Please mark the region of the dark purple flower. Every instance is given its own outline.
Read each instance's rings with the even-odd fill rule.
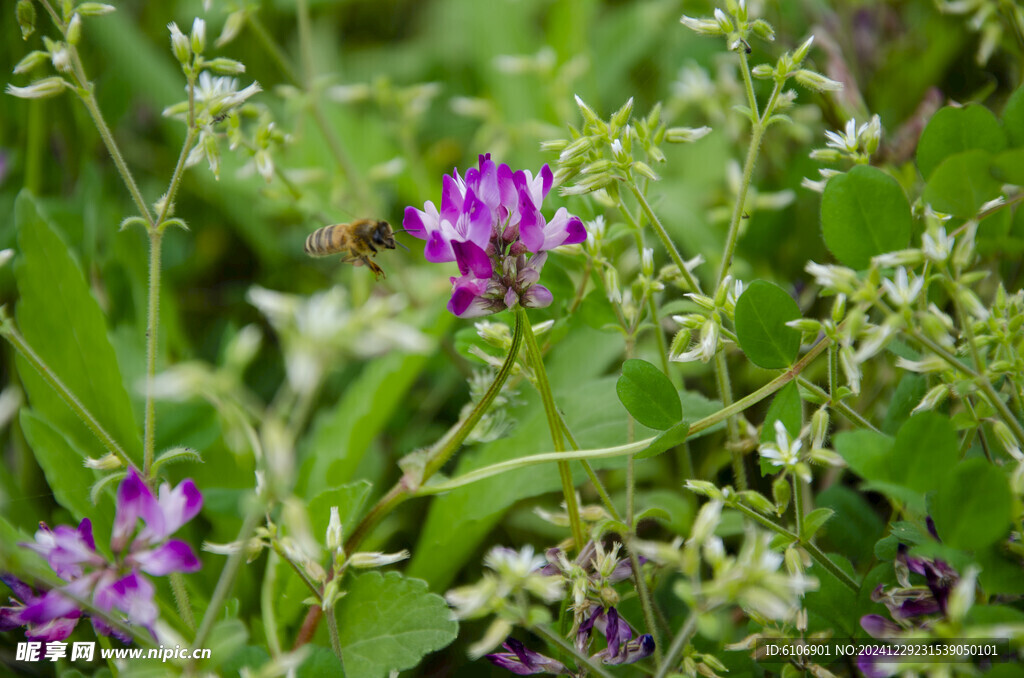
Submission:
[[[569,673],[564,664],[554,659],[550,658],[528,649],[519,641],[512,637],[508,637],[503,646],[509,652],[487,654],[486,658],[498,667],[505,669],[517,675],[548,674],[565,674]]]
[[[874,638],[890,638],[901,633],[903,629],[893,622],[877,614],[869,614],[861,617],[860,624],[864,631]]]
[[[127,576],[111,581],[105,581],[114,578],[111,574],[95,588],[94,601],[97,607],[107,613],[116,610],[122,613],[121,618],[126,624],[145,628],[156,638],[154,626],[158,613],[154,598],[155,588],[149,580],[133,571]],[[93,622],[98,632],[107,635],[114,635],[126,642],[131,642],[131,637],[110,626],[100,619],[94,617]]]
[[[857,658],[857,667],[866,678],[887,678],[898,672],[898,665],[894,665],[891,661],[886,661],[887,658],[883,655],[860,653]]]
[[[71,634],[76,625],[81,614],[75,606],[66,613],[50,617],[38,617],[31,614],[28,616],[41,621],[34,621],[25,618],[24,612],[30,608],[36,609],[40,602],[47,594],[41,595],[19,579],[10,575],[0,575],[0,579],[11,589],[14,595],[10,599],[11,607],[0,607],[0,631],[7,631],[26,626],[26,639],[47,642],[64,640]]]
[[[407,206],[403,223],[405,230],[415,237],[425,240],[424,258],[433,262],[456,261],[462,277],[452,278],[453,290],[448,309],[459,317],[474,317],[494,313],[517,305],[539,308],[548,306],[553,300],[552,292],[537,283],[548,250],[562,245],[576,244],[586,240],[586,231],[581,220],[561,207],[549,223],[541,212],[541,204],[553,185],[552,171],[546,164],[535,177],[528,171],[512,171],[505,163],[497,167],[488,154],[479,156],[478,167],[468,169],[463,179],[457,170],[443,178],[441,210],[428,201],[422,210]]]
[[[104,559],[96,553],[91,521],[86,518],[81,521],[77,529],[63,524],[52,530],[42,521],[35,535],[35,543],[23,544],[43,557],[57,574],[64,579],[69,580],[82,576],[84,566],[99,566],[105,563]]]
[[[606,648],[593,655],[593,659],[599,660],[606,664],[616,665],[633,663],[649,657],[653,652],[655,647],[653,637],[648,633],[633,639],[633,629],[618,613],[615,607],[608,608],[597,608],[580,626],[577,632],[576,647],[582,651],[588,647],[594,629],[604,634],[607,644]]]

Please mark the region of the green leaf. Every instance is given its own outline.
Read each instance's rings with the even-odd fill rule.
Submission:
[[[959,459],[959,442],[952,424],[948,418],[934,412],[923,412],[910,418],[902,425],[897,434],[889,466],[890,480],[922,493],[937,489],[953,469]]]
[[[909,418],[910,414],[927,392],[927,379],[921,375],[907,372],[900,379],[886,408],[881,428],[882,432],[889,434],[895,434],[901,424]]]
[[[828,248],[841,263],[855,269],[864,269],[868,267],[871,257],[887,252],[906,248],[910,241],[912,218],[909,202],[897,181],[881,170],[865,165],[858,165],[845,174],[838,175],[829,180],[822,197],[821,218],[823,237]]]
[[[867,430],[859,430],[837,434],[833,440],[836,451],[847,463],[851,469],[861,477],[868,480],[883,480],[889,477],[887,466],[893,446],[893,439],[887,436]]]
[[[735,325],[737,338],[740,346],[751,362],[765,369],[779,369],[787,367],[795,361],[800,345],[800,332],[784,324],[801,317],[799,307],[789,294],[779,286],[763,280],[756,280],[749,284],[736,302],[735,313]]]
[[[1012,184],[1018,186],[1024,185],[1024,148],[1015,148],[998,154],[994,158],[990,170],[994,178],[1000,183]]]
[[[1003,124],[1009,138],[1010,146],[1015,147],[1024,146],[1024,87],[1019,87],[1009,98],[1003,110],[1002,117]]]
[[[631,358],[623,364],[623,373],[615,384],[615,392],[628,412],[639,422],[645,426],[663,431],[673,427],[683,418],[683,409],[676,388],[664,373],[645,361],[635,358]]]
[[[656,520],[661,522],[667,524],[672,522],[672,515],[666,510],[659,507],[651,507],[637,513],[634,519],[634,526],[645,520]]]
[[[680,422],[658,435],[649,447],[635,455],[634,459],[644,459],[658,455],[684,442],[687,438],[689,430],[689,424],[685,422]]]
[[[802,542],[809,542],[823,525],[834,515],[834,511],[829,508],[817,508],[804,516],[802,528],[800,536]]]
[[[15,210],[20,255],[15,272],[20,297],[16,313],[18,325],[27,342],[133,460],[141,464],[142,446],[115,354],[108,338],[105,318],[92,294],[81,270],[70,254],[66,245],[40,214],[32,195],[23,191],[17,199]],[[55,428],[67,436],[82,453],[97,459],[108,452],[80,419],[30,365],[19,357],[18,370],[34,410]]]
[[[639,422],[651,428],[666,431],[682,419],[682,408],[678,393],[667,376],[652,364],[640,359],[629,359],[623,363],[621,375],[616,383],[616,391],[620,400],[630,414]]]
[[[995,153],[1004,149],[1007,143],[1006,135],[993,113],[982,105],[969,105],[961,108],[948,106],[941,109],[932,116],[922,133],[917,148],[917,163],[923,177],[928,180],[939,165],[948,157],[959,152],[978,149]]]
[[[22,409],[19,421],[36,459],[45,474],[47,483],[59,504],[70,511],[77,521],[87,517],[93,521],[95,534],[108,534],[113,524],[113,501],[108,498],[98,506],[93,504],[90,498],[90,489],[98,477],[96,472],[82,465],[86,455],[76,448],[70,437],[61,433],[41,415],[32,410]]]
[[[944,543],[955,548],[978,549],[990,545],[1006,535],[1011,519],[1012,497],[1005,473],[981,458],[967,459],[958,465],[938,490],[930,507],[938,535]]]
[[[974,150],[955,154],[948,157],[936,168],[924,190],[923,198],[934,210],[967,219],[974,217],[982,205],[1000,194],[1001,185],[992,173],[993,157],[988,151]]]
[[[444,648],[456,638],[458,628],[443,597],[429,592],[425,581],[404,578],[396,572],[370,572],[352,580],[347,594],[338,604],[339,636],[346,678],[387,678],[391,671],[399,671],[415,667],[426,654]]]
[[[843,526],[841,531],[826,534],[823,538],[836,550],[857,563],[870,558],[874,544],[883,534],[884,524],[873,508],[865,499],[863,495],[842,484],[833,484],[815,497],[815,503],[821,507],[831,508],[836,514],[836,524]]]

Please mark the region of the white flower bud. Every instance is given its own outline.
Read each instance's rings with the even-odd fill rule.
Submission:
[[[72,45],[77,45],[81,39],[82,23],[81,16],[76,12],[72,17],[68,24],[65,34],[67,42]]]
[[[114,470],[122,467],[122,460],[113,453],[110,453],[99,458],[86,458],[83,463],[84,467],[96,470]]]
[[[689,29],[703,35],[710,35],[714,36],[725,35],[719,24],[719,23],[713,20],[695,18],[683,15],[679,21]]]
[[[170,22],[168,27],[171,37],[172,52],[177,60],[183,65],[188,63],[191,57],[191,49],[188,38],[183,34],[175,22]]]
[[[843,84],[837,81],[828,78],[816,72],[805,69],[800,69],[794,75],[795,80],[805,87],[813,91],[839,91],[843,89]]]
[[[53,97],[61,93],[67,87],[67,83],[62,77],[49,77],[34,82],[26,87],[18,87],[8,84],[6,92],[13,96],[26,99],[37,99]]]
[[[191,48],[194,54],[202,54],[205,48],[206,34],[206,22],[201,18],[196,17],[194,21],[191,33]]]
[[[814,36],[812,35],[796,49],[792,56],[793,63],[798,64],[802,63],[808,54],[811,47],[814,41]]]

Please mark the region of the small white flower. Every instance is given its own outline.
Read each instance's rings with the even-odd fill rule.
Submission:
[[[951,236],[947,236],[946,231],[944,226],[940,226],[934,234],[930,233],[925,233],[922,237],[922,249],[926,257],[932,261],[938,263],[943,263],[948,259],[953,249],[955,239]]]
[[[785,469],[795,469],[800,462],[800,451],[803,443],[799,438],[791,440],[789,434],[781,420],[775,420],[774,425],[776,433],[775,444],[767,443],[761,445],[758,451],[762,458],[767,460],[771,465]],[[811,478],[803,478],[809,482]]]
[[[924,278],[920,276],[915,277],[913,281],[910,281],[906,268],[901,266],[896,271],[895,282],[888,279],[883,279],[882,284],[893,304],[901,308],[910,306],[920,294],[924,285]]]

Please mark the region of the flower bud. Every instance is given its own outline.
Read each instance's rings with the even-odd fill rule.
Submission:
[[[1019,444],[1013,435],[1006,423],[1001,420],[996,420],[992,425],[993,431],[999,441],[1007,452],[1018,461],[1024,461],[1024,454],[1022,454]]]
[[[191,50],[197,55],[202,54],[205,48],[206,34],[206,24],[204,20],[197,17],[194,21],[191,33]]]
[[[796,49],[792,56],[793,63],[798,64],[802,63],[808,54],[811,47],[814,41],[814,36],[812,35]]]
[[[775,39],[775,33],[773,27],[765,21],[761,19],[757,19],[751,24],[750,28],[756,36],[768,42],[773,42]]]
[[[122,460],[113,453],[109,453],[99,458],[86,458],[83,463],[85,467],[95,470],[114,470],[122,467]]]
[[[36,68],[47,61],[51,57],[46,52],[39,50],[34,50],[27,55],[17,64],[13,70],[14,74],[18,75],[26,73]]]
[[[734,27],[730,18],[720,8],[716,8],[714,12],[714,16],[720,30],[725,34],[732,32]]]
[[[333,505],[330,509],[330,514],[329,523],[326,531],[325,544],[328,550],[332,552],[336,552],[341,549],[343,544],[342,535],[342,527],[339,512],[339,508]]]
[[[717,21],[713,20],[695,18],[683,15],[680,20],[683,25],[699,34],[717,36],[725,34]]]
[[[579,95],[575,95],[575,101],[586,123],[591,125],[595,125],[599,122],[599,118],[594,110],[588,105],[587,105]]]
[[[778,515],[782,515],[788,507],[792,493],[792,488],[788,478],[784,475],[779,475],[772,484],[772,492],[775,505],[775,510]]]
[[[170,22],[168,27],[171,37],[172,52],[177,60],[183,65],[187,64],[191,57],[191,49],[188,38],[183,34],[175,22]]]
[[[822,448],[828,432],[830,421],[829,413],[827,407],[820,407],[814,414],[812,418],[810,436],[811,434],[811,449]]]
[[[665,133],[665,141],[669,143],[688,143],[699,140],[711,132],[713,128],[706,126],[698,128],[678,127],[669,128]]]
[[[222,29],[221,33],[214,44],[219,48],[224,46],[236,37],[244,25],[246,18],[246,13],[243,9],[229,14]]]
[[[773,68],[767,64],[759,64],[750,70],[753,77],[760,79],[768,79],[773,77],[775,73]]]
[[[928,391],[917,406],[912,410],[911,414],[916,414],[923,411],[932,410],[940,404],[945,401],[949,393],[949,387],[943,383],[934,387]]]
[[[381,567],[410,558],[410,553],[407,549],[402,551],[393,553],[371,552],[362,552],[354,553],[349,560],[349,564],[354,567],[364,569]]]
[[[652,181],[659,181],[660,178],[649,165],[641,161],[636,161],[632,163],[632,168],[639,173]]]
[[[82,21],[80,15],[76,12],[72,17],[67,27],[65,35],[67,42],[71,45],[76,45],[80,42],[82,27]]]
[[[651,278],[654,273],[654,269],[653,248],[643,248],[641,262],[641,270],[644,276]]]
[[[116,11],[115,7],[108,4],[93,2],[87,2],[81,4],[76,7],[75,11],[83,16],[102,16]]]
[[[38,99],[51,97],[60,94],[68,84],[62,77],[49,77],[34,82],[26,87],[16,87],[9,84],[6,90],[8,94],[16,97],[28,99]]]
[[[816,72],[805,69],[800,69],[794,75],[795,80],[805,87],[813,91],[838,91],[843,89],[842,83],[828,78]]]
[[[36,12],[34,4],[32,0],[18,0],[16,7],[16,15],[23,39],[27,40],[30,35],[35,31],[36,17]]]
[[[223,57],[219,57],[205,62],[208,68],[217,73],[227,75],[236,75],[244,73],[246,69],[244,64],[238,61]]]

